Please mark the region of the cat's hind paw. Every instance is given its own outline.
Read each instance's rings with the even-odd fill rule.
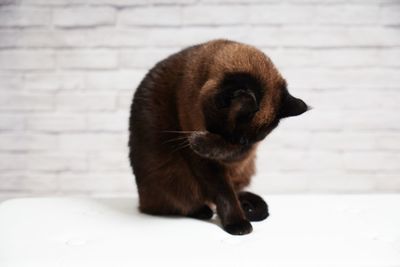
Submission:
[[[238,195],[239,201],[247,219],[251,221],[261,221],[265,219],[269,216],[268,206],[266,202],[259,196],[255,194],[248,192],[242,191],[244,192],[239,192]]]
[[[214,214],[212,210],[209,206],[205,205],[193,211],[193,212],[188,215],[188,217],[194,218],[202,220],[207,220],[212,218]]]

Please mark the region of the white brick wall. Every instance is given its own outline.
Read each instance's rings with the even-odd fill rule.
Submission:
[[[11,196],[54,194],[135,194],[134,180],[127,159],[127,123],[131,98],[136,87],[148,69],[159,60],[183,47],[215,38],[228,38],[258,46],[270,56],[287,79],[292,93],[306,100],[315,109],[301,117],[285,120],[260,148],[258,159],[258,174],[253,183],[256,192],[400,192],[400,0],[395,0],[250,0],[42,0],[0,0],[0,196]]]

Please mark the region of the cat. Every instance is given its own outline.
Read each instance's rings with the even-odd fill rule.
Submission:
[[[299,115],[309,110],[305,102],[289,94],[286,82],[268,57],[259,50],[252,46],[228,40],[215,40],[189,47],[159,62],[147,73],[134,94],[129,122],[129,155],[139,194],[139,208],[141,212],[156,215],[173,215],[186,216],[205,220],[212,218],[214,205],[224,231],[234,235],[243,235],[252,232],[251,221],[261,221],[268,217],[268,205],[260,196],[243,190],[250,182],[251,177],[255,172],[255,159],[257,146],[279,123],[282,118]]]

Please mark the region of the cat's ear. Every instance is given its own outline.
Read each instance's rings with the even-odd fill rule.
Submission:
[[[280,109],[280,118],[284,118],[288,117],[297,116],[305,112],[311,108],[302,100],[298,98],[294,97],[288,93],[287,93],[284,98]]]

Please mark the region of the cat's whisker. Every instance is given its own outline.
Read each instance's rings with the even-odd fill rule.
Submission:
[[[194,133],[198,133],[202,131],[163,131],[161,132],[168,133],[178,133],[183,134]]]
[[[169,143],[177,141],[181,141],[182,140],[187,139],[187,136],[181,136],[179,137],[173,138],[165,141],[162,143],[163,145]]]
[[[185,141],[179,145],[172,151],[171,150],[171,154],[178,151],[190,146],[190,142],[187,140]]]
[[[172,152],[172,153],[177,152],[190,146],[190,143],[188,143],[179,148],[173,151]]]

